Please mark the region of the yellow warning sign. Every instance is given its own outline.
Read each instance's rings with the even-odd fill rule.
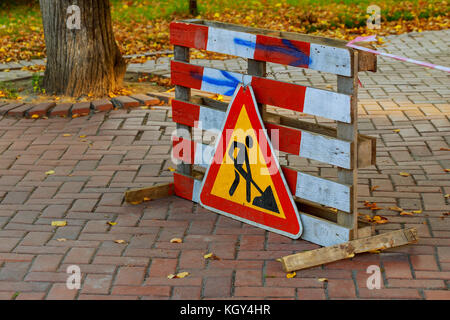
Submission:
[[[227,136],[228,144],[221,164],[217,174],[216,180],[222,183],[215,183],[210,193],[216,196],[253,209],[285,219],[286,218],[274,185],[269,169],[272,164],[267,164],[264,157],[263,152],[267,152],[267,147],[263,148],[259,145],[257,135],[259,133],[254,130],[245,107],[242,107],[235,126],[234,130],[230,129],[230,133]]]
[[[259,112],[255,96],[250,85],[246,86],[239,85],[229,106],[222,130],[217,139],[213,157],[206,171],[201,187],[199,203],[205,208],[243,222],[296,239],[302,234],[302,227],[297,208],[279,164],[271,142],[269,139]]]

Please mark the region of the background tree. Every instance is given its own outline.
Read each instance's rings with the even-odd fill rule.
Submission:
[[[112,26],[109,0],[39,0],[42,17],[46,45],[47,63],[43,82],[43,86],[49,94],[59,94],[77,97],[83,95],[92,94],[96,96],[104,95],[121,87],[126,68],[126,64],[115,41]]]

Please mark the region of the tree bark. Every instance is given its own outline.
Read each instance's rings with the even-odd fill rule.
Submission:
[[[189,0],[189,9],[190,15],[196,16],[198,15],[198,11],[197,0]]]
[[[84,95],[102,96],[121,87],[126,68],[126,64],[115,41],[112,28],[110,6],[109,0],[40,0],[40,4],[46,45],[47,63],[44,77],[43,86],[49,94],[67,95],[77,97]],[[75,5],[78,12],[68,8]]]

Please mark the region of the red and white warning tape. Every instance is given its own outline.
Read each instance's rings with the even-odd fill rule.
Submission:
[[[448,67],[433,64],[426,62],[416,60],[383,52],[378,51],[360,46],[355,45],[352,43],[359,42],[369,42],[376,41],[376,35],[373,35],[365,37],[357,37],[351,41],[347,43],[346,46],[363,51],[369,52],[373,54],[379,55],[398,60],[412,63],[426,67],[443,71],[450,73],[450,68]]]

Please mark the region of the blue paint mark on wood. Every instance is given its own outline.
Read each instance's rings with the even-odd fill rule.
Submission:
[[[308,54],[306,54],[297,48],[291,41],[286,39],[281,39],[284,46],[272,45],[266,45],[257,43],[239,38],[235,38],[234,41],[236,45],[239,45],[249,47],[249,48],[263,51],[279,53],[290,57],[295,60],[288,64],[295,67],[304,66],[308,66],[312,61]]]

